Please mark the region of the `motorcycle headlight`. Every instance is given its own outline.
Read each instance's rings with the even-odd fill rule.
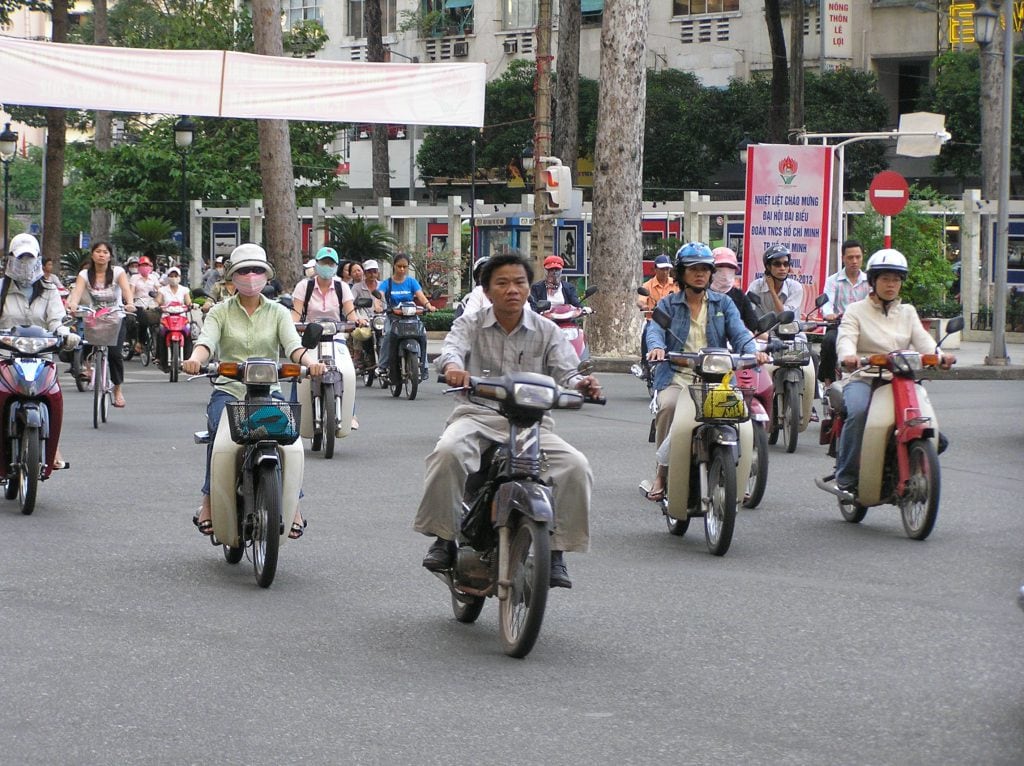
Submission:
[[[417,314],[416,307],[414,304],[403,304],[400,308],[401,316],[414,316]]]
[[[556,391],[550,387],[528,383],[515,383],[513,391],[513,400],[517,406],[535,409],[549,409],[554,406]]]
[[[918,352],[910,351],[902,351],[891,356],[891,359],[894,370],[901,372],[914,372],[919,371],[923,368],[921,356]]]
[[[30,355],[38,354],[56,348],[59,344],[54,338],[40,337],[29,337],[8,335],[0,337],[0,344],[13,349],[20,353]]]
[[[269,360],[263,361],[254,361],[246,363],[244,374],[244,381],[246,384],[269,385],[277,382],[278,378],[278,368],[276,362]]]
[[[332,336],[338,333],[338,328],[336,323],[328,321],[321,321],[320,323],[322,330],[322,334],[325,336]]]
[[[723,375],[734,369],[732,356],[728,354],[706,354],[701,361],[701,373]]]
[[[799,322],[788,322],[790,323],[778,324],[776,331],[779,336],[787,336],[791,337],[796,335],[801,331]]]
[[[385,325],[385,318],[382,316],[375,316],[372,321],[372,326],[375,331],[379,332],[383,332]]]

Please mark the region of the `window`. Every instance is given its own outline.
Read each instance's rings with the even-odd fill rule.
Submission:
[[[348,35],[355,38],[365,38],[363,22],[363,0],[348,0],[347,31]],[[397,28],[397,13],[396,6],[397,0],[380,0],[382,23],[382,35],[387,35],[395,33]],[[310,3],[313,0],[305,0]],[[289,0],[296,2],[300,0]]]
[[[504,29],[525,28],[532,28],[536,26],[536,0],[502,0],[502,21]]]
[[[709,14],[718,14],[739,11],[739,0],[673,0],[673,16],[679,16]]]
[[[283,0],[282,6],[285,14],[285,26],[289,31],[296,23],[304,21],[315,21],[323,24],[322,14],[318,4],[318,0]]]

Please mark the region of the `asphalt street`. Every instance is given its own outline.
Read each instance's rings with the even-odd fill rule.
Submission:
[[[474,626],[455,623],[444,586],[419,566],[428,541],[410,529],[427,455],[453,403],[430,381],[414,402],[360,387],[357,407],[361,424],[330,461],[306,451],[303,510],[311,524],[304,539],[283,546],[277,579],[268,591],[257,587],[248,561],[232,567],[191,525],[201,481],[203,448],[192,444],[210,389],[203,380],[172,385],[159,372],[128,362],[128,405],[97,431],[91,427],[91,396],[66,389],[63,450],[73,467],[42,485],[37,511],[25,518],[13,502],[0,500],[0,661],[4,715],[0,717],[0,762],[10,764],[655,764],[1018,764],[1024,761],[1024,617],[1014,599],[1024,572],[1024,518],[1021,514],[1024,386],[1014,381],[936,381],[930,395],[953,446],[942,458],[944,496],[936,530],[924,543],[906,539],[895,508],[872,509],[860,526],[843,522],[832,499],[812,485],[830,466],[813,433],[804,434],[795,455],[772,449],[768,490],[760,509],[741,512],[731,550],[723,559],[708,555],[699,522],[682,538],[670,537],[660,516],[635,488],[653,470],[645,389],[629,375],[603,374],[609,405],[557,416],[558,431],[590,456],[596,478],[590,554],[567,557],[575,589],[552,592],[540,640],[526,660],[512,660],[501,653],[493,599]]]

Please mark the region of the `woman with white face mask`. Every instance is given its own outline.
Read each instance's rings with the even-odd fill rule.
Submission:
[[[181,285],[181,272],[177,266],[172,266],[165,275],[168,284],[160,287],[155,298],[157,306],[162,307],[172,304],[179,304],[191,309],[192,301],[189,288]],[[158,328],[159,338],[157,346],[160,368],[167,372],[167,355],[168,351],[165,339],[166,331],[162,325]],[[193,341],[186,328],[183,356],[187,358],[191,353]]]

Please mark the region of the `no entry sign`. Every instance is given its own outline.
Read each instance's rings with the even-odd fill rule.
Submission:
[[[873,207],[881,216],[893,216],[899,214],[905,207],[909,199],[909,187],[905,178],[897,172],[888,170],[878,173],[873,179],[869,188],[869,199]]]

